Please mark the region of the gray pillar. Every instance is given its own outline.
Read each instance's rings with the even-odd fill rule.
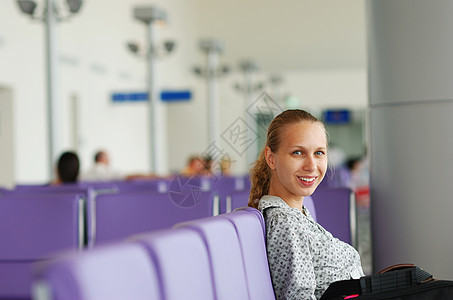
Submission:
[[[49,177],[51,180],[54,176],[56,163],[62,151],[61,135],[61,119],[59,86],[59,79],[57,61],[58,63],[56,35],[57,17],[55,7],[56,7],[55,0],[46,0],[45,22],[46,40],[46,72],[47,80],[46,84],[47,92],[48,141]]]
[[[370,140],[372,221],[374,272],[394,263],[410,262],[419,265],[439,278],[453,279],[453,270],[451,263],[453,256],[453,77],[453,1],[429,0],[369,0],[367,4],[369,51]]]
[[[257,129],[257,125],[256,121],[250,113],[247,113],[247,110],[253,105],[255,88],[255,80],[254,76],[258,69],[258,65],[254,61],[250,60],[245,60],[240,63],[240,68],[244,75],[244,83],[243,88],[245,101],[244,111],[246,123],[253,129],[253,133],[251,130],[247,130],[247,140],[253,140],[256,136]],[[250,166],[257,158],[259,154],[257,147],[254,145],[248,147],[246,151],[247,166]]]
[[[155,22],[149,22],[148,25],[147,37],[148,47],[147,67],[148,101],[148,111],[149,115],[148,119],[149,123],[150,161],[150,169],[153,174],[159,173],[162,171],[160,165],[162,161],[161,144],[158,142],[162,133],[159,129],[159,114],[158,110],[159,102],[158,95],[156,91],[155,64],[157,53],[155,39]]]
[[[134,8],[134,17],[147,25],[147,72],[148,98],[148,118],[149,122],[150,168],[151,172],[155,174],[162,174],[166,172],[164,146],[165,145],[164,134],[165,129],[163,123],[164,118],[161,104],[156,87],[156,67],[155,62],[158,55],[158,49],[155,41],[156,39],[156,22],[166,22],[167,18],[165,11],[153,6],[138,6]]]
[[[219,140],[219,102],[218,81],[218,77],[217,73],[219,64],[219,52],[215,49],[211,49],[207,54],[207,61],[208,71],[207,84],[208,106],[208,114],[209,126],[208,124],[209,145],[213,145],[218,138]]]
[[[214,144],[219,137],[219,103],[218,82],[218,78],[221,74],[219,67],[219,55],[223,52],[224,48],[223,42],[216,39],[202,39],[199,43],[200,49],[207,54],[207,68],[206,73],[207,85],[208,107],[208,129],[209,145]]]

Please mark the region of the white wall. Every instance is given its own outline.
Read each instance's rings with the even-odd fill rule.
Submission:
[[[200,27],[198,31],[198,37],[216,37],[222,39],[226,46],[226,61],[231,64],[236,64],[240,59],[253,58],[267,70],[275,69],[294,70],[363,68],[366,64],[365,5],[365,0],[344,0],[340,1],[326,0],[281,0],[277,1],[267,0],[237,0],[233,1],[215,0],[197,0],[198,6]]]
[[[13,118],[12,111],[12,93],[11,91],[0,86],[0,165],[1,169],[0,176],[0,186],[10,188],[14,187],[14,159],[13,161],[14,153]]]
[[[0,48],[0,83],[13,91],[14,98],[13,102],[14,138],[16,155],[12,157],[16,170],[16,178],[33,179],[43,178],[46,171],[46,143],[42,141],[45,139],[45,110],[43,92],[44,94],[43,48],[42,27],[34,25],[31,21],[21,18],[14,1],[2,1],[0,12],[0,33],[3,42]]]
[[[146,26],[133,19],[133,4],[128,0],[118,1],[96,0],[98,1],[84,1],[81,11],[70,20],[59,24],[57,28],[57,47],[59,54],[59,91],[61,104],[60,111],[62,118],[61,130],[62,150],[74,148],[73,112],[71,111],[70,98],[77,97],[80,111],[78,147],[83,169],[89,168],[95,150],[102,147],[110,151],[114,166],[126,172],[149,172],[149,151],[147,127],[148,117],[145,103],[112,104],[110,98],[111,92],[136,91],[146,91],[146,61],[133,56],[126,50],[126,41],[133,40],[145,44]],[[44,25],[40,22],[32,21],[20,12],[15,1],[3,1],[0,5],[0,84],[11,88],[14,92],[14,121],[16,182],[44,182],[48,180],[47,141],[47,118],[45,80]],[[187,86],[185,79],[189,63],[187,57],[191,52],[189,44],[195,17],[191,15],[190,5],[183,0],[153,2],[167,12],[170,20],[168,26],[159,30],[160,38],[172,38],[177,40],[178,44],[175,52],[169,58],[164,58],[158,62],[157,71],[162,85],[172,87]]]

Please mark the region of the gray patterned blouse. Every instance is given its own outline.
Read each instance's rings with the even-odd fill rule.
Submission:
[[[320,225],[314,221],[308,210],[304,206],[304,213],[295,208],[291,208],[279,197],[266,195],[261,198],[259,204],[259,209],[263,214],[266,222],[267,242],[267,251],[270,269],[276,300],[291,299],[319,299],[331,282],[355,278],[364,277],[358,252],[351,246],[334,237]]]

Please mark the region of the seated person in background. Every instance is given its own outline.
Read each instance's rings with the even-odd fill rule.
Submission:
[[[202,175],[210,177],[215,175],[215,171],[213,167],[214,167],[214,162],[212,157],[208,155],[207,155],[203,157],[204,169],[204,171]]]
[[[125,175],[115,170],[110,167],[110,159],[108,154],[105,150],[101,150],[95,153],[94,160],[94,164],[89,171],[82,175],[82,180],[87,181],[103,181],[118,180],[125,179]]]
[[[96,152],[94,158],[94,165],[87,173],[83,174],[81,179],[84,181],[103,181],[126,180],[135,180],[137,179],[142,180],[151,179],[155,179],[164,178],[153,174],[123,174],[123,173],[113,169],[110,166],[110,158],[108,154],[105,150],[101,150]]]
[[[304,197],[311,195],[323,179],[327,168],[327,134],[323,123],[310,114],[302,110],[286,110],[279,115],[269,124],[266,144],[250,172],[252,186],[249,201],[249,206],[259,209],[265,218],[267,252],[272,282],[277,300],[290,299],[319,299],[332,282],[341,280],[356,279],[364,276],[358,252],[351,246],[334,237],[314,220],[303,204]]]
[[[225,158],[227,157],[223,158],[222,158],[220,162],[220,172],[222,176],[232,176],[232,170],[231,172],[232,166],[232,160],[229,158]]]
[[[61,154],[58,161],[57,166],[57,177],[54,182],[50,183],[56,185],[60,184],[69,183],[73,183],[77,182],[79,174],[80,164],[77,154],[73,152],[68,151]]]
[[[369,172],[367,168],[367,163],[366,158],[359,157],[355,157],[348,160],[347,165],[350,172],[350,188],[355,192],[356,198],[356,202],[358,207],[368,209],[370,205],[369,188]]]
[[[205,163],[202,157],[201,157],[197,155],[193,155],[188,158],[187,166],[181,171],[181,175],[186,176],[201,176],[205,175],[206,170]]]
[[[349,168],[351,178],[351,182],[350,187],[354,190],[361,187],[365,187],[369,185],[368,172],[365,165],[365,160],[361,157],[353,157],[355,158],[350,158],[347,162],[348,170]]]
[[[328,169],[325,178],[321,184],[328,187],[350,187],[350,173],[347,167],[346,162],[346,155],[344,151],[339,147],[333,144],[334,145],[329,145],[328,160]]]

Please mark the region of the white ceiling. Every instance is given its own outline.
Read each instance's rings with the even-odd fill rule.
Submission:
[[[218,38],[224,42],[225,48],[221,61],[236,66],[240,60],[250,58],[257,62],[263,70],[337,69],[366,68],[366,47],[365,0],[260,0],[198,0],[197,4],[200,38]]]

